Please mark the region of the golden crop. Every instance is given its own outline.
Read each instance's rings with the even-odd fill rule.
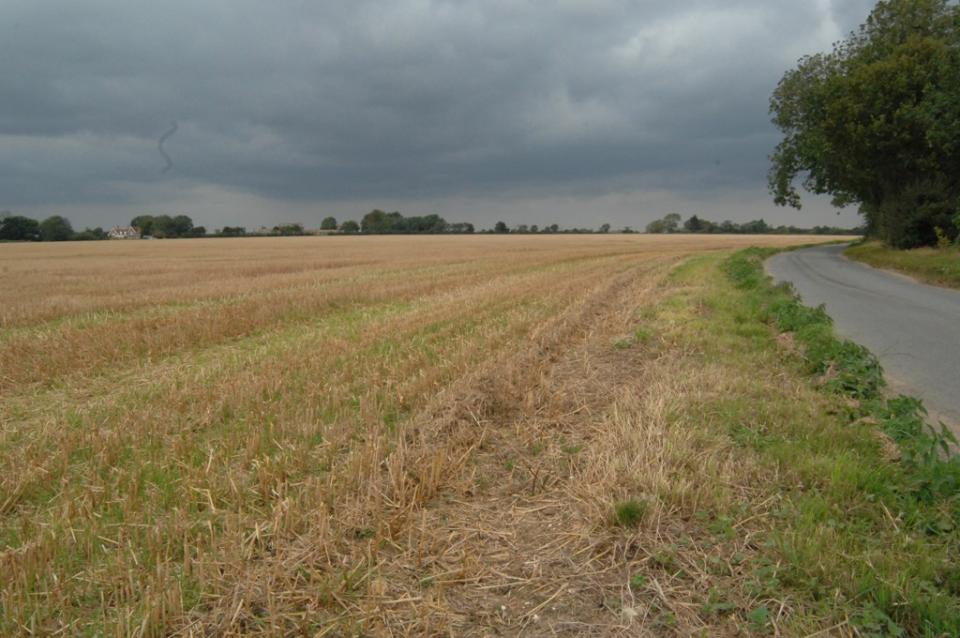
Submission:
[[[695,368],[677,364],[687,354],[666,340],[652,346],[635,326],[663,298],[671,268],[689,256],[753,245],[786,246],[825,239],[805,237],[595,235],[591,236],[331,237],[0,245],[0,633],[136,635],[326,635],[479,634],[498,623],[513,633],[551,615],[570,621],[564,630],[575,636],[578,623],[615,627],[623,619],[598,604],[606,596],[623,597],[622,546],[611,541],[606,512],[614,495],[641,492],[673,494],[645,516],[691,513],[715,492],[677,470],[697,460],[702,440],[667,425],[671,394],[687,390]],[[749,474],[749,463],[722,471]]]

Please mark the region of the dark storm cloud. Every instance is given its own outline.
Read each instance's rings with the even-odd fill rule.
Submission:
[[[629,187],[675,193],[682,199],[726,190],[763,196],[766,158],[777,138],[768,121],[767,99],[778,78],[801,54],[825,48],[866,16],[868,2],[720,1],[676,3],[608,0],[509,1],[403,0],[328,2],[44,2],[9,0],[0,7],[0,96],[0,208],[181,202],[189,189],[247,194],[262,201],[318,203],[378,198],[388,201],[500,197],[507,191],[548,197],[557,192],[603,193]],[[177,120],[176,166],[162,175],[156,141]]]

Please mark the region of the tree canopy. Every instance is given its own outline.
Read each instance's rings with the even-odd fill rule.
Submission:
[[[660,219],[650,222],[646,227],[646,232],[656,234],[677,232],[682,217],[676,213],[670,213]]]
[[[472,233],[474,229],[473,225],[468,223],[460,223],[450,224],[444,218],[434,214],[423,216],[405,216],[398,212],[387,213],[378,209],[366,214],[360,222],[361,231],[366,234],[428,234],[451,233]]]
[[[960,205],[960,6],[946,0],[880,0],[862,27],[828,53],[806,56],[782,78],[771,99],[772,120],[785,135],[772,156],[769,184],[776,203],[800,208],[800,196],[794,183],[799,175],[803,187],[812,193],[831,194],[836,206],[858,205],[867,222],[867,230],[894,246],[905,247],[935,243],[937,227],[956,235],[953,218]]]
[[[168,215],[138,215],[131,220],[130,225],[139,229],[142,235],[160,238],[171,238],[192,237],[205,234],[205,230],[201,227],[195,228],[192,220],[189,216],[181,214],[172,217]]]
[[[59,215],[54,215],[43,220],[39,225],[40,237],[42,241],[67,241],[74,238],[74,231],[69,220]]]
[[[719,223],[693,215],[683,222],[682,227],[679,223],[681,218],[679,214],[673,213],[649,223],[646,228],[646,232],[654,234],[671,233],[718,234],[784,234],[857,235],[862,234],[863,230],[858,228],[854,229],[826,226],[816,226],[812,228],[804,228],[793,226],[771,226],[763,219],[749,221],[742,223],[737,223],[727,220]]]
[[[40,237],[39,221],[27,217],[16,215],[9,215],[4,217],[0,218],[0,240],[19,241],[37,241]]]

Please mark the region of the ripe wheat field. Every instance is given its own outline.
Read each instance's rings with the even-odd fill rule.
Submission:
[[[334,237],[0,245],[0,634],[47,635],[549,635],[740,634],[744,619],[707,613],[699,602],[717,588],[742,591],[743,606],[756,603],[732,570],[715,569],[700,559],[715,555],[728,566],[758,550],[751,537],[774,493],[748,456],[734,454],[682,406],[714,393],[780,392],[776,371],[752,376],[701,356],[682,336],[689,327],[677,303],[698,282],[673,275],[682,262],[715,263],[717,256],[747,245],[787,246],[830,238],[608,235],[533,237]],[[737,506],[759,508],[717,546],[705,544],[697,513]],[[629,525],[615,524],[614,503],[633,499],[640,505]],[[682,565],[685,578],[671,577],[668,563]],[[782,618],[798,603],[780,605]]]

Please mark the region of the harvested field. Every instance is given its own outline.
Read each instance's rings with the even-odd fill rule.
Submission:
[[[0,245],[0,634],[49,635],[458,635],[741,635],[745,632],[854,634],[840,612],[755,579],[772,513],[798,476],[732,444],[725,420],[735,410],[758,423],[827,430],[830,404],[770,352],[726,363],[702,345],[692,312],[713,312],[701,299],[709,287],[717,261],[730,250],[751,245],[782,246],[828,240],[824,237],[569,236],[565,237],[342,237]],[[715,346],[739,352],[731,337]]]

